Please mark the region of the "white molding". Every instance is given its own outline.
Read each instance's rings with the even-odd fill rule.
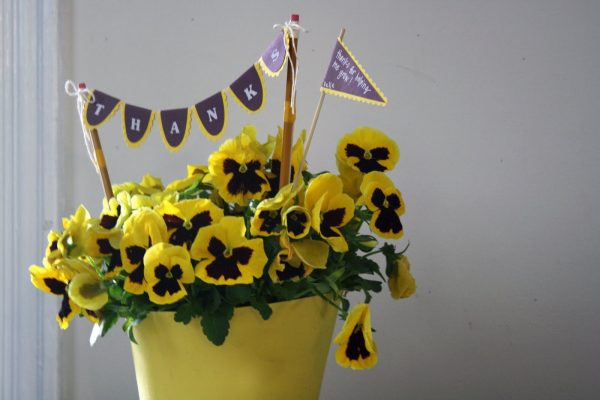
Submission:
[[[57,302],[32,287],[27,270],[30,264],[40,264],[46,242],[47,230],[57,227],[65,198],[59,195],[58,184],[62,175],[62,163],[57,155],[61,146],[59,132],[60,126],[58,97],[61,86],[59,82],[59,45],[58,0],[1,0],[1,6],[1,95],[0,118],[2,129],[0,155],[2,202],[2,220],[0,232],[1,253],[0,278],[2,325],[0,332],[0,347],[2,356],[0,374],[0,399],[56,399],[60,397],[58,375],[59,368],[58,331],[54,317],[58,306]]]

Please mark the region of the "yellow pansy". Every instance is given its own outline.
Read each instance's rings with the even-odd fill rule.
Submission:
[[[394,186],[391,180],[383,172],[372,172],[365,175],[361,188],[362,195],[361,199],[373,213],[370,222],[370,227],[373,232],[382,237],[393,239],[398,239],[403,236],[403,228],[400,217],[405,211],[404,202],[400,192]]]
[[[121,228],[124,222],[131,215],[131,197],[129,193],[125,191],[121,191],[107,201],[105,197],[103,200],[103,210],[100,216],[100,220],[99,225],[106,229]]]
[[[341,331],[333,341],[340,346],[336,351],[336,362],[343,367],[350,368],[357,370],[371,368],[377,363],[377,348],[372,336],[370,316],[370,312],[368,304],[358,304],[348,316],[343,326]]]
[[[165,201],[155,210],[161,215],[165,222],[169,233],[169,242],[175,245],[190,247],[199,229],[219,221],[224,216],[224,211],[209,200],[207,199],[191,199],[173,203]]]
[[[351,197],[342,192],[343,188],[340,178],[330,173],[324,173],[311,180],[307,188],[305,196],[305,206],[311,213],[313,229],[319,233],[330,245],[335,252],[346,252],[348,249],[348,245],[340,229],[348,223],[352,218],[354,214],[354,202]]]
[[[71,320],[75,315],[80,313],[80,307],[69,298],[67,290],[67,286],[73,274],[68,271],[59,269],[32,265],[29,269],[32,284],[37,288],[47,293],[63,297],[56,319],[61,329],[67,329]]]
[[[296,205],[288,208],[283,214],[282,219],[283,224],[287,231],[288,236],[293,239],[300,239],[308,235],[311,225],[311,219],[309,211],[304,207]]]
[[[107,257],[108,261],[104,265],[106,269],[105,272],[107,278],[111,278],[118,274],[122,267],[122,262],[120,250],[120,243],[123,233],[120,229],[105,229],[100,226],[96,224],[92,224],[87,231],[85,237],[85,254],[92,257]]]
[[[200,229],[197,236],[192,245],[190,252],[192,258],[199,261],[196,267],[196,275],[205,282],[219,285],[248,284],[252,283],[254,279],[262,276],[267,259],[263,246],[263,240],[258,238],[250,239],[245,238],[246,229],[243,217],[225,216],[219,223]]]
[[[266,157],[257,141],[247,134],[242,133],[236,137],[228,140],[220,146],[218,151],[211,154],[209,158],[210,183],[218,190],[221,197],[226,201],[232,203],[245,204],[251,199],[260,199],[270,187],[264,171]]]
[[[150,301],[156,304],[171,304],[181,299],[186,296],[187,291],[183,284],[188,283],[193,283],[195,279],[194,273],[189,254],[182,246],[176,246],[166,243],[159,243],[154,245],[145,252],[144,259],[144,273],[147,284],[146,288]]]
[[[388,280],[388,285],[392,298],[396,299],[407,298],[413,295],[416,290],[416,282],[410,271],[410,265],[408,257],[402,255],[396,261]]]
[[[146,288],[144,276],[144,256],[147,250],[155,244],[168,241],[167,227],[162,217],[156,212],[150,209],[142,209],[134,214],[124,225],[124,235],[121,241],[120,249],[123,266],[128,275],[124,282],[123,288],[128,292],[135,294],[142,294]]]
[[[90,273],[84,272],[78,274],[73,277],[68,286],[68,295],[77,305],[84,309],[96,311],[102,308],[108,301],[108,294],[106,288],[96,273]]]
[[[80,205],[74,214],[68,219],[63,217],[63,226],[64,230],[58,242],[57,246],[61,253],[66,256],[77,257],[83,255],[84,245],[84,239],[90,217],[90,215],[86,208],[82,205]]]
[[[56,260],[64,256],[59,249],[58,244],[61,237],[61,233],[54,231],[50,231],[47,236],[48,243],[45,252],[45,259],[51,264]]]
[[[399,157],[399,150],[396,143],[381,131],[368,127],[359,127],[349,134],[342,137],[338,144],[336,155],[340,163],[364,174],[374,171],[387,171],[393,169]]]

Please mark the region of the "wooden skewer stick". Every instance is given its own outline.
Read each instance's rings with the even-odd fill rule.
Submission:
[[[302,171],[304,167],[313,136],[320,113],[325,97],[325,92],[321,91],[320,97],[313,117],[308,136],[304,149],[303,157],[299,165],[298,171],[295,171],[295,174],[293,186],[292,186],[294,191],[299,184],[302,176]],[[339,35],[340,40],[343,40],[345,33],[345,28],[342,28]]]
[[[106,199],[108,200],[114,196],[106,163],[98,133],[97,129],[91,129],[91,136],[95,154],[95,156],[100,174]]]
[[[284,122],[283,126],[281,160],[279,186],[281,188],[290,182],[291,158],[291,154],[293,138],[293,129],[296,117],[295,112],[295,103],[292,110],[292,91],[293,81],[295,77],[295,71],[293,71],[297,64],[297,56],[296,52],[298,44],[298,35],[296,34],[293,39],[293,45],[289,44],[289,59],[287,65],[287,71],[286,90],[284,108]],[[299,17],[296,13],[291,16],[291,22],[299,22]]]

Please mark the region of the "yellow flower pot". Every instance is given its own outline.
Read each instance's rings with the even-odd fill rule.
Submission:
[[[301,299],[271,304],[273,312],[269,320],[264,321],[256,310],[250,307],[236,308],[230,326],[229,334],[222,346],[215,346],[205,336],[198,320],[194,320],[187,326],[173,321],[173,313],[153,313],[133,329],[138,345],[131,343],[140,400],[183,400],[187,399],[248,400],[303,400],[318,399],[324,370],[336,317],[336,310],[318,296]]]

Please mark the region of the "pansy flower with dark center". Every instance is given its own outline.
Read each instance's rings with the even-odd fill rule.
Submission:
[[[311,180],[308,185],[305,196],[305,205],[311,214],[313,229],[319,233],[321,237],[327,241],[335,252],[344,252],[348,251],[348,245],[340,229],[348,223],[354,215],[354,210],[355,204],[351,197],[343,193],[343,186],[339,177],[330,173],[324,173]]]
[[[147,282],[146,291],[151,301],[156,304],[171,304],[181,299],[187,295],[187,291],[184,284],[194,283],[195,277],[189,254],[185,248],[165,243],[159,243],[154,245],[145,252],[143,261],[144,265],[144,275]]]
[[[342,165],[346,165],[364,174],[374,171],[378,171],[382,172],[390,170],[394,167],[399,157],[399,151],[396,143],[381,131],[367,127],[361,127],[343,137],[338,144],[336,156]]]
[[[111,278],[117,275],[123,267],[120,249],[120,242],[123,235],[122,231],[118,229],[107,230],[98,225],[91,225],[86,232],[85,237],[85,250],[87,255],[93,257],[98,257],[106,258],[104,265],[104,271],[106,278]]]
[[[57,314],[56,319],[61,329],[67,329],[71,320],[75,315],[80,313],[80,307],[71,300],[68,295],[67,289],[69,282],[72,277],[72,273],[60,269],[54,268],[47,264],[43,267],[32,265],[29,269],[32,284],[40,290],[53,295],[62,296],[60,308]]]
[[[287,212],[288,208],[291,208],[296,201],[299,192],[303,189],[303,184],[294,189],[292,184],[288,184],[281,189],[274,197],[265,199],[258,204],[250,225],[250,232],[252,236],[271,236],[281,234],[284,230],[284,216]],[[294,227],[300,231],[304,227],[296,226]]]
[[[110,198],[109,200],[103,199],[103,210],[100,216],[100,220],[99,225],[105,229],[121,228],[124,222],[129,216],[131,212],[131,199],[128,192],[123,191],[118,193],[115,197]]]
[[[309,233],[311,225],[311,219],[310,214],[306,208],[297,205],[289,208],[283,213],[283,223],[286,228],[288,236],[293,239],[300,239],[304,237]]]
[[[125,279],[123,287],[127,292],[135,294],[143,294],[146,288],[146,283],[144,277],[144,256],[147,250],[155,244],[168,241],[167,227],[162,217],[156,212],[150,209],[142,209],[133,215],[124,225],[124,235],[121,241],[120,250],[124,268],[128,275]]]
[[[218,151],[211,154],[208,160],[210,174],[208,178],[210,182],[218,191],[220,196],[227,202],[245,204],[252,199],[261,199],[270,188],[264,169],[266,158],[262,151],[260,143],[244,132],[236,137],[228,140],[220,146]]]
[[[268,260],[263,246],[263,242],[261,238],[246,239],[246,229],[243,217],[225,216],[219,223],[200,229],[197,236],[192,245],[190,252],[193,259],[199,260],[195,272],[200,279],[208,283],[222,285],[249,284],[253,282],[255,278],[259,278],[263,275],[263,271]]]
[[[333,341],[340,346],[336,351],[336,360],[339,365],[357,370],[371,368],[377,363],[377,349],[374,341],[373,341],[369,309],[368,304],[358,304],[348,316],[343,326],[341,331]]]
[[[371,230],[376,234],[384,238],[395,239],[402,237],[404,232],[400,217],[405,211],[404,202],[400,193],[394,186],[392,181],[384,174],[380,172],[371,172],[365,176],[361,185],[361,191],[363,195],[361,199],[373,214],[370,223]]]
[[[60,233],[56,231],[49,231],[47,238],[48,243],[45,252],[45,258],[50,265],[56,260],[64,256],[61,252],[58,247],[58,243],[61,237]]]
[[[189,248],[194,240],[199,229],[219,221],[223,216],[223,210],[207,199],[192,199],[181,201],[173,204],[167,201],[163,202],[156,210],[163,218],[166,224],[169,234],[169,242],[172,244],[182,246]]]

